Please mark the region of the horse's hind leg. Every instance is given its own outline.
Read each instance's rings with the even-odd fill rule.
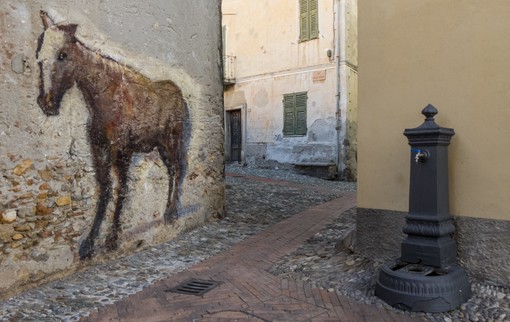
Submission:
[[[118,235],[121,229],[120,221],[120,217],[125,199],[127,195],[128,191],[128,174],[130,162],[132,154],[131,152],[124,152],[118,151],[114,164],[118,177],[118,181],[117,196],[116,205],[111,230],[106,240],[106,245],[105,245],[108,250],[114,250],[118,248]]]
[[[179,160],[182,156],[181,150],[182,148],[182,136],[183,138],[182,126],[175,126],[172,133],[169,136],[167,143],[168,144],[157,146],[162,159],[168,170],[169,182],[168,199],[164,217],[166,223],[172,223],[176,221],[178,217],[178,205],[179,191],[182,173],[181,165],[183,160]]]
[[[100,192],[96,213],[92,227],[86,239],[82,241],[79,250],[80,259],[90,258],[93,253],[94,243],[99,233],[100,226],[104,218],[107,206],[111,198],[111,187],[112,185],[110,173],[111,165],[111,156],[108,149],[101,146],[92,145],[92,151],[96,174],[96,180],[99,186]]]

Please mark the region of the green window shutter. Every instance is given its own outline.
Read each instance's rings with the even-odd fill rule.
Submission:
[[[309,39],[309,9],[308,11],[309,0],[300,0],[300,38],[299,36],[300,41],[310,40]]]
[[[295,125],[294,126],[295,116],[295,96],[292,94],[285,94],[284,97],[284,121],[283,134],[286,135],[294,135],[294,131]]]
[[[318,0],[309,0],[309,39],[313,39],[318,38],[319,34],[318,25]]]
[[[296,118],[295,125],[295,135],[306,135],[307,129],[306,118],[307,118],[306,114],[307,100],[307,93],[305,92],[303,93],[297,93],[295,96],[295,114]]]
[[[299,93],[285,94],[283,102],[284,104],[284,115],[283,134],[288,136],[297,135],[306,135],[307,131],[306,118],[307,96],[307,92],[301,92]]]

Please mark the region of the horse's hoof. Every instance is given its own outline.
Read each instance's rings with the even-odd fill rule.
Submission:
[[[165,224],[174,224],[176,221],[178,216],[177,214],[177,210],[173,210],[173,211],[166,212],[164,216]]]
[[[118,249],[117,236],[118,235],[109,235],[105,242],[105,246],[108,251],[114,251]]]
[[[172,225],[176,223],[176,217],[174,216],[165,216],[164,218],[165,224],[170,225]]]
[[[81,244],[79,250],[80,260],[90,259],[91,258],[93,254],[93,250],[94,244],[93,242],[87,239],[85,239]]]

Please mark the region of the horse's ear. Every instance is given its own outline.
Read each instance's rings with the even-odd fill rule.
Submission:
[[[78,25],[76,24],[70,24],[66,25],[61,25],[57,28],[63,31],[72,39],[76,36],[75,35]]]
[[[44,27],[45,30],[54,25],[55,24],[54,22],[49,15],[45,11],[41,10],[40,12],[40,16],[43,23]]]
[[[66,25],[60,25],[57,27],[60,31],[61,30],[66,33],[67,37],[69,37],[70,40],[74,40],[75,39],[74,34],[76,33],[76,29],[78,29],[78,25],[73,23],[72,24]]]

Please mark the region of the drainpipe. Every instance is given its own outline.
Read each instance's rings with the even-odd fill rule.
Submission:
[[[337,81],[336,92],[337,90],[336,99],[336,157],[335,161],[339,175],[343,180],[343,173],[345,169],[341,156],[345,155],[344,147],[341,142],[343,137],[345,137],[345,129],[342,125],[341,100],[342,99],[341,92],[342,85],[341,80],[341,61],[345,60],[344,54],[342,51],[341,45],[345,37],[343,22],[344,10],[344,0],[336,0],[337,9],[336,10],[336,28],[337,30],[335,42],[336,72]]]
[[[241,123],[242,129],[242,136],[241,161],[244,166],[245,165],[247,164],[246,157],[247,128],[248,124],[247,103],[243,104],[242,109],[244,115],[242,115],[242,125]]]

